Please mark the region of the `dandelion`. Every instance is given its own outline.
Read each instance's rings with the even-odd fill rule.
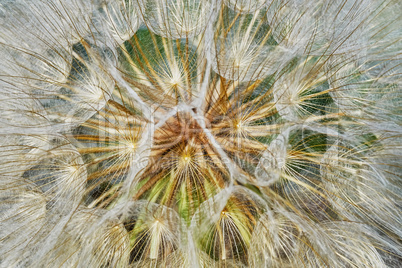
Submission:
[[[112,1],[7,0],[0,2],[0,52],[3,58],[0,72],[0,267],[399,267],[402,260],[401,170],[401,50],[401,4],[395,0],[319,0],[252,0],[116,0]]]

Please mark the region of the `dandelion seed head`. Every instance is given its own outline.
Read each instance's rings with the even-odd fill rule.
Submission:
[[[117,1],[5,0],[0,5],[0,51],[4,59],[0,71],[0,239],[5,246],[0,249],[0,266],[9,267],[271,267],[390,267],[401,260],[400,163],[400,66],[400,5],[398,1],[336,0],[245,1],[241,0],[204,1],[196,0],[121,0]]]

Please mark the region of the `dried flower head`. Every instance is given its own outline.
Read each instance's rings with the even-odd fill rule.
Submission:
[[[402,260],[401,166],[402,34],[402,4],[395,0],[108,0],[3,0],[0,4],[0,51],[2,58],[0,71],[0,267],[399,267]]]

